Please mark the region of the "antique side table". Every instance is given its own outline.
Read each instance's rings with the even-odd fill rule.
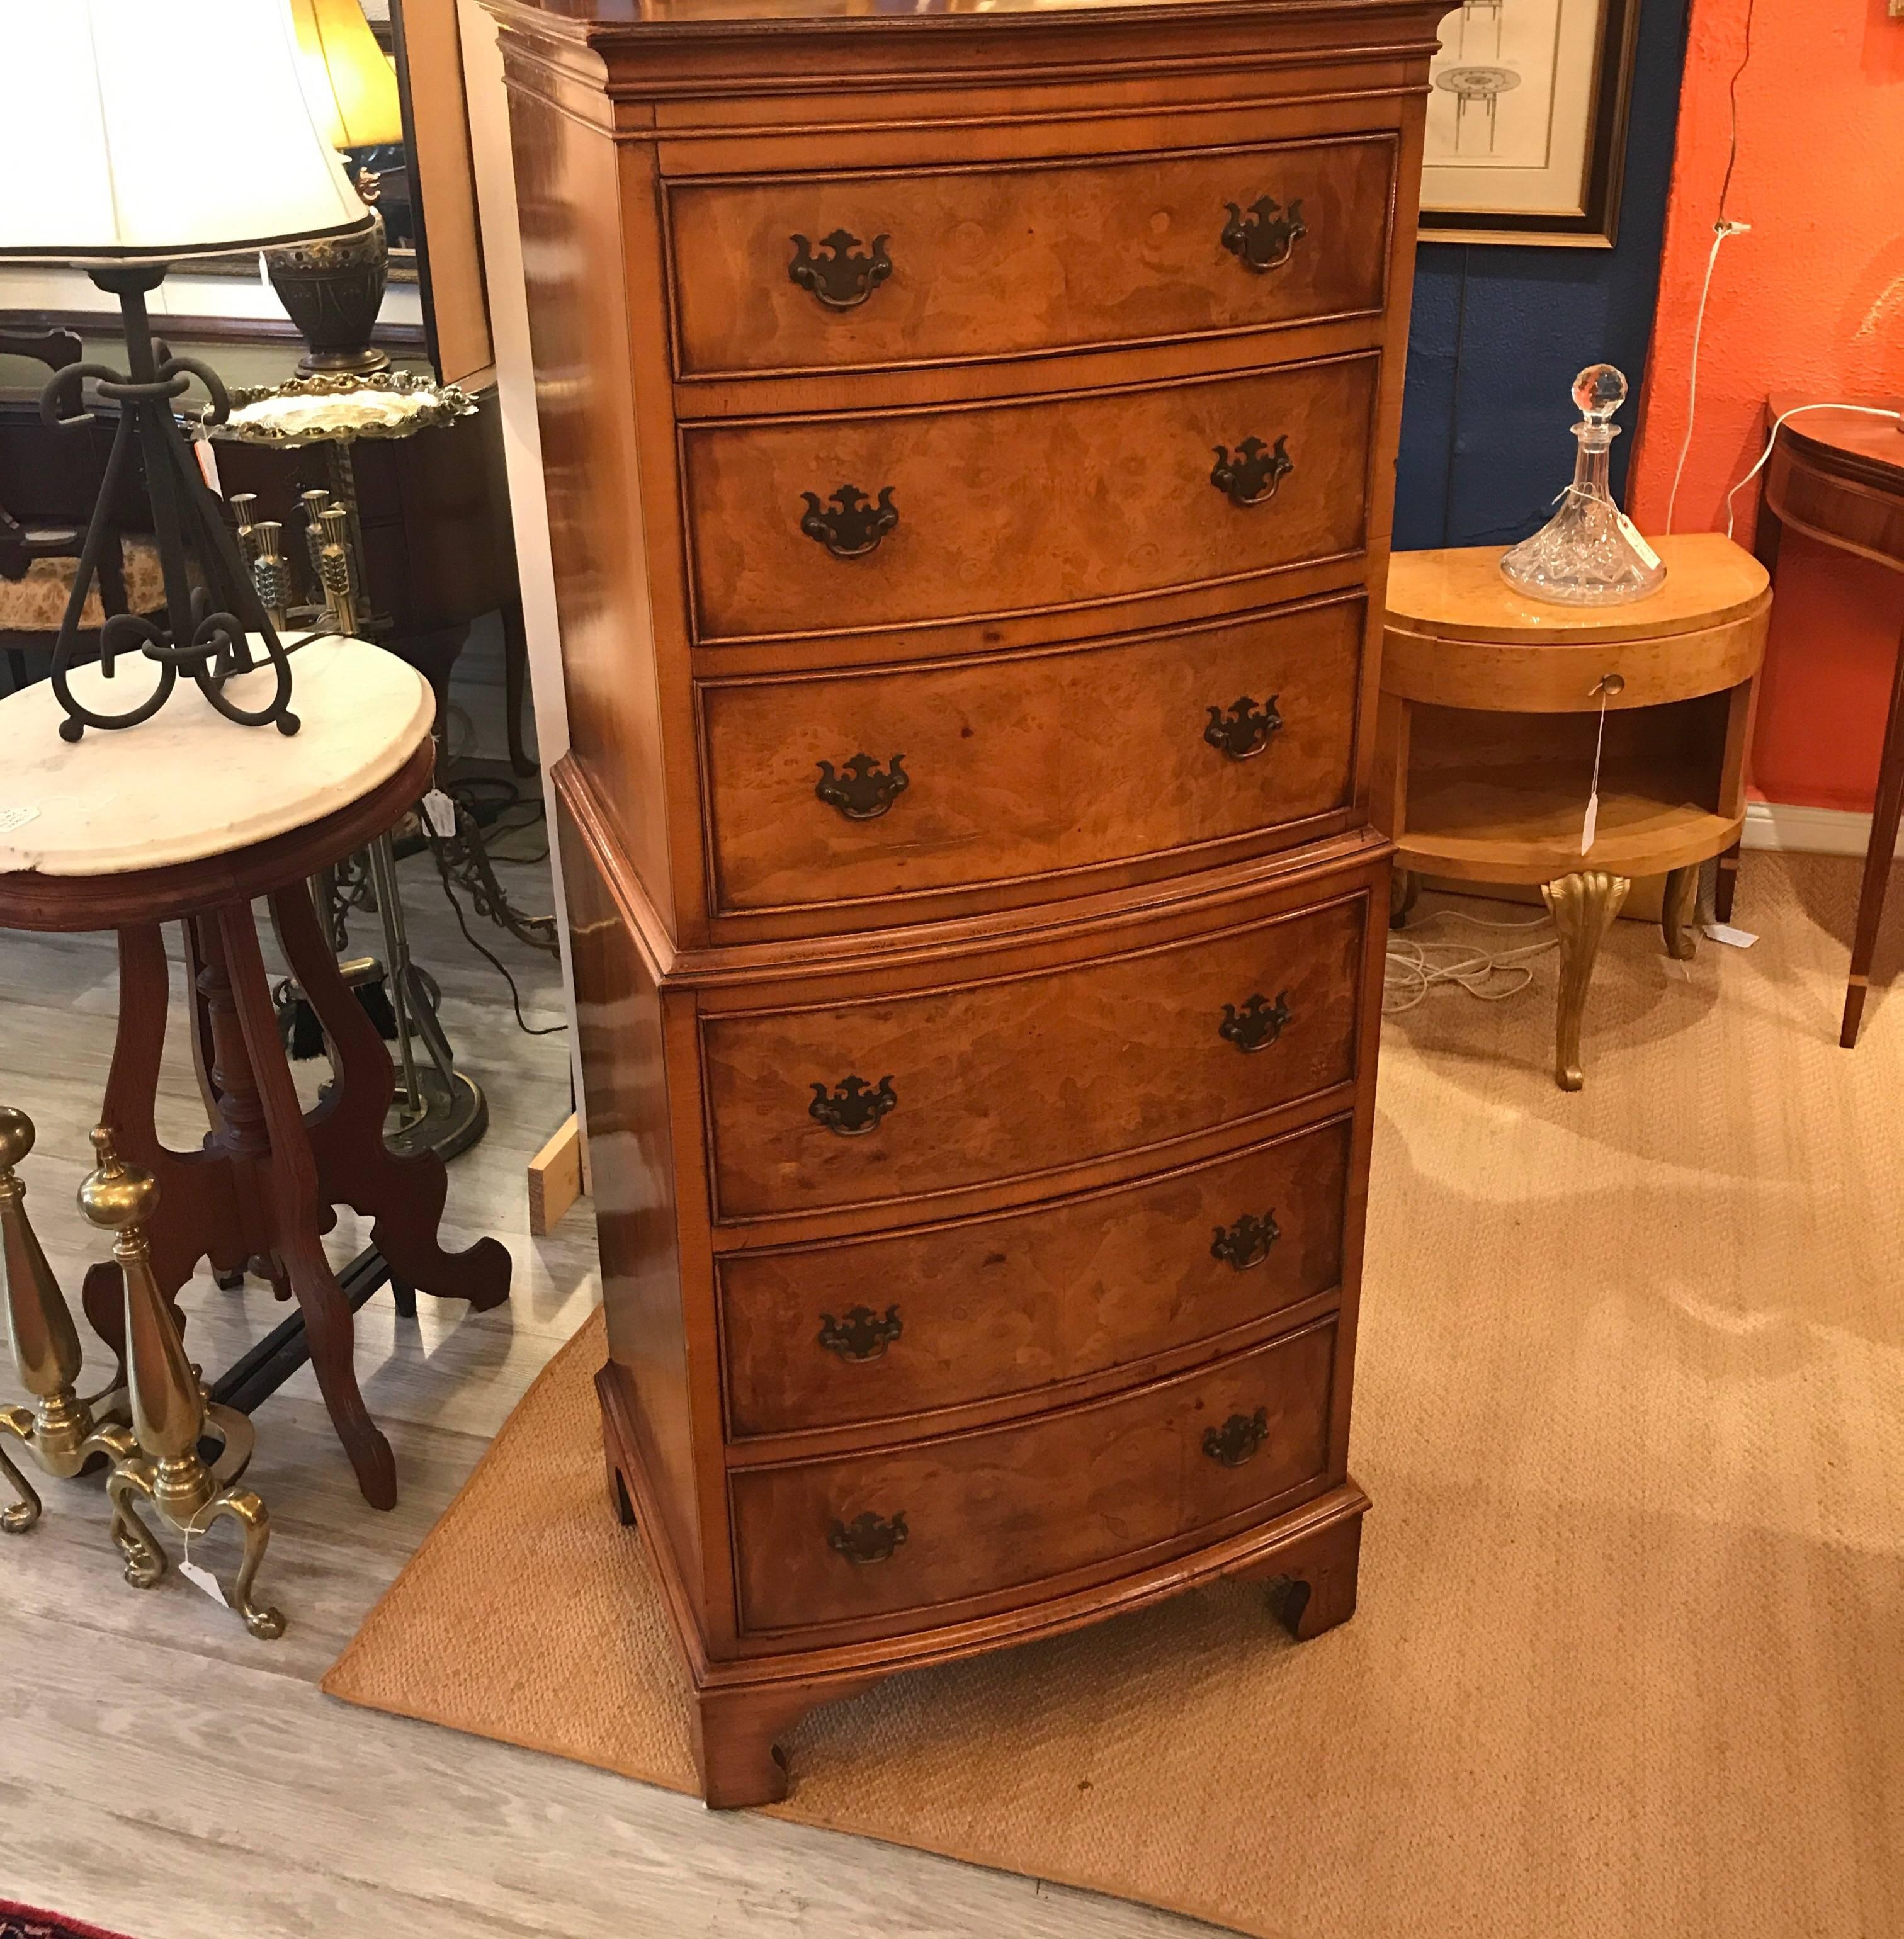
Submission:
[[[1754,548],[1768,574],[1775,575],[1782,532],[1788,526],[1813,540],[1904,572],[1904,437],[1899,421],[1847,410],[1811,409],[1781,425],[1778,420],[1805,403],[1797,397],[1775,397],[1767,403],[1768,422],[1778,431],[1765,478]],[[1901,639],[1880,764],[1874,813],[1861,886],[1840,1042],[1847,1049],[1856,1046],[1904,800],[1904,637]],[[1723,861],[1717,909],[1722,920],[1730,920],[1736,851]],[[1881,407],[1894,411],[1904,400],[1891,399]]]
[[[360,641],[327,639],[304,645],[293,659],[302,731],[293,738],[230,725],[184,683],[166,709],[138,728],[62,741],[51,686],[41,683],[0,703],[0,927],[58,932],[115,929],[120,962],[118,1028],[102,1114],[124,1160],[153,1173],[162,1195],[149,1235],[154,1276],[172,1301],[202,1257],[224,1274],[250,1266],[301,1308],[321,1391],[367,1500],[389,1508],[397,1498],[393,1454],[364,1405],[352,1363],[352,1309],[321,1243],[340,1203],[374,1220],[373,1240],[397,1285],[489,1307],[507,1298],[511,1260],[493,1238],[452,1256],[436,1240],[447,1186],[440,1158],[390,1154],[382,1135],[395,1085],[382,1041],[340,979],[306,885],[307,878],[383,833],[430,785],[433,701],[423,678],[391,655]],[[160,925],[176,920],[184,927],[200,1079],[212,1127],[201,1150],[175,1152],[159,1142],[154,1109],[167,1016],[169,978]],[[308,1115],[300,1108],[280,1038],[251,906],[265,897],[284,953],[325,1031],[334,1074],[324,1097]],[[88,1274],[83,1303],[101,1337],[119,1345],[118,1275],[108,1266]],[[76,692],[102,681],[95,666],[74,673]],[[114,689],[142,677],[143,667],[122,662]],[[272,677],[263,671],[231,683],[242,704],[245,683]]]
[[[1657,594],[1627,606],[1578,608],[1528,600],[1501,579],[1496,547],[1397,554],[1388,581],[1375,808],[1397,845],[1397,921],[1405,921],[1420,874],[1477,884],[1538,884],[1559,930],[1561,963],[1555,1079],[1565,1091],[1581,1088],[1580,1037],[1586,998],[1599,944],[1637,877],[1667,875],[1662,925],[1669,953],[1689,957],[1699,863],[1729,849],[1744,823],[1744,763],[1770,604],[1768,574],[1750,554],[1710,533],[1658,540],[1669,575]],[[1591,847],[1582,845],[1599,746],[1598,811]]]

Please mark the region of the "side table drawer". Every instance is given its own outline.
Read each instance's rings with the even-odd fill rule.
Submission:
[[[1135,1184],[1011,1212],[864,1240],[720,1256],[717,1265],[730,1435],[733,1438],[894,1419],[1002,1396],[1031,1396],[1053,1383],[1128,1365],[1251,1324],[1339,1284],[1352,1125],[1345,1117],[1240,1153]]]
[[[747,179],[671,181],[666,187],[678,361],[682,376],[887,368],[1134,344],[1380,313],[1382,308],[1397,135],[1384,132],[1247,146],[1211,154],[1162,154]]]
[[[1360,594],[1235,622],[1095,645],[962,661],[704,683],[699,691],[718,910],[724,913],[836,906],[1019,880],[1037,884],[1069,871],[1226,842],[1346,808],[1351,797],[1366,604]]]
[[[996,1594],[1184,1539],[1326,1475],[1337,1329],[1333,1319],[1196,1373],[1025,1424],[905,1445],[872,1454],[730,1473],[742,1627],[752,1632],[849,1621]]]

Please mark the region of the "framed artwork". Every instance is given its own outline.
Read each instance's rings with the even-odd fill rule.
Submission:
[[[1610,248],[1616,236],[1640,0],[1464,0],[1441,23],[1442,50],[1431,66],[1421,217],[1423,239]]]

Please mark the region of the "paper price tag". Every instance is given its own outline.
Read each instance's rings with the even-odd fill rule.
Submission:
[[[433,789],[422,799],[422,808],[431,832],[440,839],[453,839],[457,830],[457,816],[455,801],[440,789]]]
[[[1660,564],[1659,555],[1643,536],[1631,519],[1622,512],[1616,514],[1619,528],[1649,570],[1656,568]]]
[[[221,1607],[230,1607],[226,1594],[215,1575],[212,1571],[187,1559],[179,1563],[179,1572],[181,1575]]]
[[[0,835],[10,833],[38,817],[40,811],[36,807],[15,807],[0,808]]]
[[[1596,837],[1599,799],[1596,788],[1590,795],[1583,821],[1580,852],[1583,857],[1590,852]]]
[[[1759,939],[1756,933],[1748,932],[1728,924],[1709,921],[1701,925],[1704,933],[1714,941],[1728,946],[1744,949],[1750,948]]]
[[[215,452],[209,439],[200,428],[192,439],[193,449],[203,478],[208,489],[221,498],[224,497]]]

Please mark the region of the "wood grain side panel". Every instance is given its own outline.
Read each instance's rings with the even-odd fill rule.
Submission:
[[[1366,497],[1380,356],[1372,352],[1267,371],[998,405],[684,426],[682,445],[697,638],[707,642],[821,637],[1092,606],[1208,583],[1260,582],[1278,571],[1359,552],[1366,542]],[[801,530],[808,492],[822,503],[848,485],[874,498],[890,487],[900,521],[873,551],[842,559]],[[1250,437],[1286,445],[1294,468],[1266,503],[1235,505],[1211,480],[1217,446],[1232,452]]]
[[[995,1216],[849,1243],[724,1256],[718,1266],[730,1438],[887,1420],[1005,1395],[1034,1398],[1040,1389],[1230,1332],[1337,1286],[1342,1274],[1351,1125],[1340,1119],[1241,1153],[1118,1189]],[[1270,1219],[1277,1234],[1262,1256],[1219,1256],[1212,1243],[1247,1217]],[[868,1359],[854,1358],[840,1344],[857,1306],[893,1337]]]
[[[558,815],[610,1355],[620,1368],[654,1493],[661,1502],[684,1578],[698,1578],[702,1560],[688,1362],[690,1320],[684,1303],[660,995],[647,962],[605,882],[590,847],[566,811]]]
[[[1174,1140],[1250,1119],[1346,1081],[1354,1074],[1366,896],[1357,895],[1293,915],[1264,918],[1226,932],[1147,948],[1143,924],[1133,925],[1130,948],[1088,963],[799,1009],[704,1015],[701,1028],[717,1221],[876,1201],[1056,1170],[1119,1152],[1165,1148]],[[841,1135],[815,1119],[810,1108],[853,1076],[875,1088],[888,1076],[898,1103],[864,1135]],[[1220,1035],[1227,1006],[1241,1014],[1258,999],[1257,1011],[1282,1000],[1290,1018],[1274,1040],[1247,1052]]]
[[[894,1447],[875,1454],[733,1472],[730,1478],[742,1630],[755,1631],[827,1624],[955,1605],[1184,1539],[1325,1474],[1336,1329],[1327,1322],[1194,1374],[1030,1423]],[[861,1565],[840,1554],[831,1539],[864,1514],[905,1520],[906,1537],[885,1560]],[[1239,1466],[1227,1466],[1205,1448],[1205,1434],[1262,1415],[1260,1444]]]
[[[1383,303],[1387,210],[1397,150],[1392,134],[1347,140],[1238,147],[1203,154],[1163,152],[1123,159],[681,182],[668,187],[679,373],[686,377],[752,371],[836,370],[986,359],[1163,340],[1373,314]],[[872,241],[882,236],[890,270],[851,307],[833,307],[788,274],[803,234],[812,258],[830,260],[824,239],[837,230],[855,236],[870,265]],[[1230,203],[1247,211],[1266,196],[1284,212],[1299,207],[1304,229],[1278,266],[1254,270],[1222,245]],[[842,302],[861,293],[845,282],[830,293]]]
[[[1354,595],[1290,611],[1063,651],[756,680],[705,683],[699,689],[715,908],[723,913],[875,901],[956,886],[989,884],[1205,845],[1346,808],[1351,798],[1365,600]],[[824,762],[839,776],[863,752],[882,767],[900,757],[908,784],[875,819],[856,819],[817,796]],[[1205,738],[1213,710],[1268,720],[1270,702],[1280,723],[1260,744],[1240,737],[1237,758]]]

